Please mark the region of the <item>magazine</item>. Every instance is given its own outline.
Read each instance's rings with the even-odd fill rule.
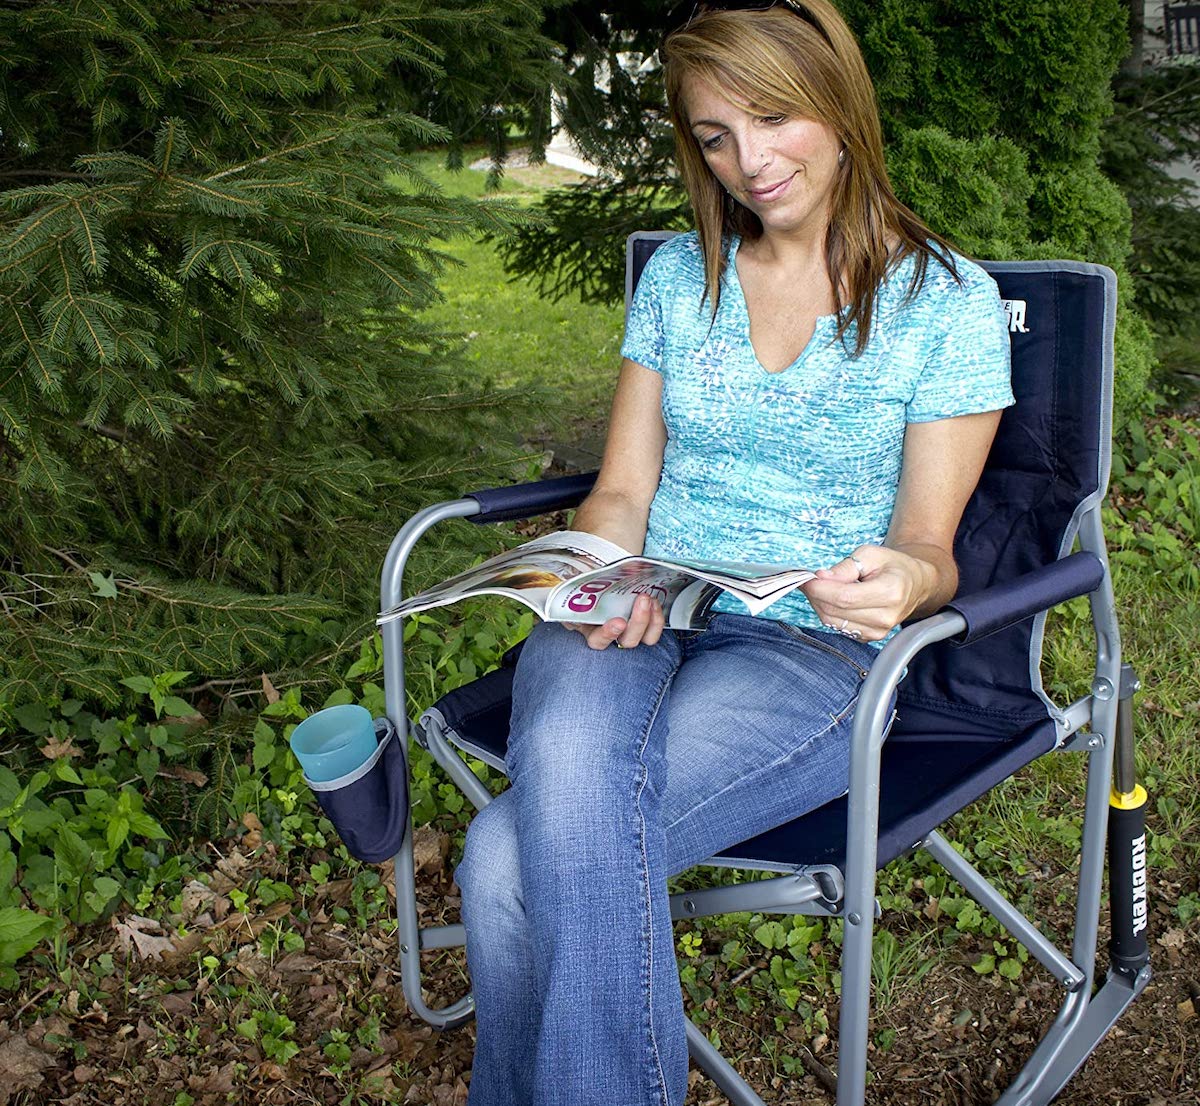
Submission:
[[[577,531],[559,531],[529,542],[452,577],[380,614],[377,622],[381,625],[409,614],[487,593],[519,600],[546,621],[600,624],[613,617],[628,618],[638,595],[647,593],[662,604],[667,625],[677,629],[699,629],[708,624],[716,598],[727,592],[743,602],[751,614],[758,614],[788,592],[815,578],[813,571],[787,566],[738,562],[676,561],[636,555],[596,535]]]

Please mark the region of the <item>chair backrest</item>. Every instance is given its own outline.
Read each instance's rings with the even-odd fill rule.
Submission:
[[[1163,34],[1166,41],[1168,54],[1172,56],[1192,54],[1200,54],[1200,4],[1172,4],[1163,6],[1164,29]]]
[[[982,478],[965,511],[955,540],[962,595],[1008,581],[1070,553],[1084,512],[1098,508],[1107,486],[1111,456],[1111,408],[1116,277],[1108,268],[1074,261],[982,262],[997,283],[1008,314],[1016,404],[1005,411]],[[900,689],[900,709],[890,740],[902,740],[905,732],[1001,739],[1060,715],[1043,690],[1039,671],[1044,615],[960,648],[945,643],[925,650],[913,664]],[[627,292],[630,296],[649,257],[671,232],[651,232],[632,235],[627,246]]]

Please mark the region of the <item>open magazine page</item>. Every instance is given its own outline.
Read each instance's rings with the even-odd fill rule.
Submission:
[[[744,602],[751,614],[759,613],[789,588],[778,588],[765,598],[748,594],[740,589],[722,588],[704,579],[691,569],[679,569],[652,559],[629,557],[558,589],[548,597],[545,616],[548,620],[600,624],[612,617],[628,618],[638,595],[646,594],[659,601],[663,607],[667,626],[678,629],[698,629],[707,625],[713,604],[723,591],[728,591]]]
[[[747,562],[680,560],[668,562],[647,558],[647,562],[668,567],[685,568],[694,576],[714,583],[747,602],[753,598],[770,598],[771,602],[783,594],[815,578],[815,573],[809,570],[784,565]]]
[[[626,550],[602,538],[584,532],[561,531],[534,540],[456,575],[402,602],[379,616],[377,623],[382,624],[418,611],[448,604],[470,596],[493,594],[514,598],[542,614],[547,600],[554,588],[570,579],[628,555]]]

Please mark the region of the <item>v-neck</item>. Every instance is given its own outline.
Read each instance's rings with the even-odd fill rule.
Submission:
[[[790,371],[803,362],[815,347],[819,332],[831,322],[836,322],[836,314],[820,315],[816,317],[812,334],[792,362],[778,369],[768,369],[763,363],[754,347],[752,336],[748,304],[737,267],[737,255],[742,239],[740,235],[732,235],[727,257],[726,272],[730,290],[736,292],[736,301],[740,309],[745,339],[755,366],[761,372],[770,376],[778,376]]]

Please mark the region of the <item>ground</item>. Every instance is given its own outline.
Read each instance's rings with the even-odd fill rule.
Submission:
[[[229,892],[267,880],[296,882],[296,856],[286,866],[270,845],[258,846],[254,827],[238,840],[215,845],[207,885],[191,884],[177,928],[142,922],[129,914],[72,935],[56,967],[25,968],[23,990],[7,999],[0,1021],[0,1106],[128,1106],[386,1102],[457,1106],[465,1102],[473,1040],[472,1025],[442,1034],[408,1014],[400,990],[394,936],[389,935],[390,865],[379,866],[375,920],[365,923],[362,879],[303,885],[297,898],[238,914]],[[874,1019],[874,1030],[895,1030],[889,1049],[872,1051],[868,1101],[879,1106],[980,1106],[995,1100],[1053,1013],[1060,991],[1042,972],[1030,973],[1020,986],[972,972],[966,958],[943,952],[917,985],[900,987]],[[1185,1106],[1200,1097],[1200,925],[1181,926],[1173,909],[1181,894],[1197,890],[1196,872],[1179,879],[1153,878],[1153,982],[1058,1099],[1067,1106]],[[830,1070],[836,1066],[836,1030],[810,1038],[796,1027],[777,1032],[761,1009],[744,1016],[729,1002],[709,1012],[726,1052],[769,1105],[832,1104]],[[416,845],[423,922],[453,919],[457,906],[449,836],[425,829]],[[427,1000],[437,1006],[454,999],[465,986],[460,953],[428,953]],[[722,1106],[725,1098],[695,1070],[687,1106]],[[836,1028],[835,999],[828,1010]]]

